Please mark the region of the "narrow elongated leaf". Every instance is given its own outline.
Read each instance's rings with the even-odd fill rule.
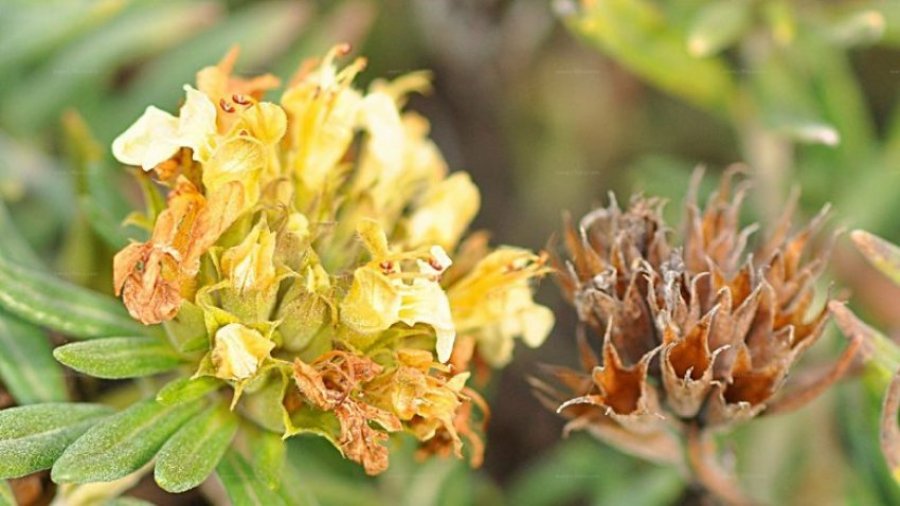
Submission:
[[[900,247],[892,244],[870,233],[860,230],[856,230],[851,233],[851,237],[856,247],[866,258],[871,264],[890,279],[896,284],[900,285]]]
[[[146,333],[144,328],[129,316],[118,301],[38,271],[24,267],[0,258],[0,305],[10,312],[29,322],[47,327],[77,338],[89,338],[128,334],[139,335]]]
[[[148,399],[133,405],[126,410],[110,417],[92,428],[70,445],[53,466],[51,476],[54,482],[87,483],[97,481],[111,481],[132,473],[151,460],[162,446],[183,423],[202,408],[202,403],[197,402],[168,407],[158,403],[153,399]]]
[[[664,90],[700,106],[718,113],[724,113],[733,106],[735,95],[734,81],[724,61],[715,56],[699,59],[690,54],[685,43],[685,36],[666,20],[656,3],[645,0],[606,0],[598,2],[567,3],[571,8],[563,12],[565,20],[570,28],[637,74]]]
[[[175,405],[196,400],[218,389],[223,385],[222,381],[216,378],[208,376],[194,378],[180,378],[169,383],[158,392],[156,400],[163,405]]]
[[[154,506],[154,504],[150,502],[140,499],[133,497],[119,497],[103,503],[103,506]]]
[[[136,2],[112,20],[56,53],[38,68],[23,79],[3,97],[2,106],[3,119],[11,126],[21,131],[36,129],[57,118],[62,108],[85,101],[84,94],[100,91],[94,83],[103,82],[104,78],[114,73],[118,66],[133,59],[147,56],[179,42],[216,17],[218,9],[215,4],[208,2],[169,1],[165,2]],[[59,78],[62,72],[65,78]]]
[[[0,506],[15,506],[16,502],[13,494],[8,482],[4,481],[0,481]]]
[[[815,95],[815,90],[810,88],[808,79],[789,51],[773,51],[756,64],[758,71],[747,77],[750,92],[748,96],[754,103],[766,128],[788,137],[798,142],[834,146],[840,142],[840,135],[835,126],[827,122]]]
[[[892,475],[896,481],[900,483],[900,428],[897,421],[898,411],[900,407],[900,371],[894,375],[887,389],[883,403],[880,427],[880,439],[883,453]]]
[[[288,503],[294,505],[312,506],[318,504],[339,504],[349,506],[363,506],[380,503],[379,494],[374,482],[362,480],[362,470],[351,462],[343,459],[330,443],[320,438],[293,438],[286,441],[289,448],[286,461],[285,476],[303,476],[303,480],[284,479],[279,491]],[[404,470],[399,470],[397,464],[407,464],[406,458],[401,462],[394,462],[389,472],[396,472],[403,477],[404,483],[412,466],[412,461]]]
[[[716,54],[737,41],[750,26],[752,19],[752,12],[753,2],[746,0],[719,0],[701,7],[688,31],[688,48],[691,54],[698,57],[704,57]]]
[[[101,418],[113,412],[109,407],[92,404],[58,403],[47,403],[11,408],[0,411],[0,479],[20,477],[38,471],[50,468],[70,443],[80,436]]]
[[[179,430],[163,447],[158,454],[155,471],[155,480],[164,490],[174,493],[180,493],[198,486],[212,473],[231,443],[238,428],[238,417],[224,405],[217,405],[209,408],[184,424]]]
[[[234,506],[275,506],[285,504],[284,500],[265,485],[255,473],[252,467],[243,456],[233,449],[229,449],[217,467],[216,471],[224,486]]]
[[[259,478],[271,489],[276,489],[280,483],[286,458],[286,443],[279,433],[261,429],[255,425],[246,432],[248,436],[248,444],[253,450],[251,458],[252,466]]]
[[[0,74],[7,74],[23,64],[31,63],[55,49],[79,34],[105,21],[120,10],[124,2],[113,0],[102,0],[97,2],[83,1],[60,1],[29,5],[17,16],[19,22],[11,24],[0,38],[0,47],[15,48],[15,51],[3,51],[0,55]]]
[[[0,354],[0,378],[19,404],[32,404],[42,402],[61,402],[67,400],[67,392],[62,369],[53,359],[50,343],[41,330],[14,317],[0,310]]]
[[[52,354],[60,362],[80,372],[96,377],[110,379],[117,379],[147,376],[173,369],[181,363],[181,359],[168,344],[155,337],[113,337],[104,339],[72,343],[55,349]]]
[[[0,233],[4,239],[0,243],[0,256],[10,259],[22,265],[34,268],[40,268],[41,266],[38,256],[20,234],[12,220],[8,209],[4,202],[0,198]]]

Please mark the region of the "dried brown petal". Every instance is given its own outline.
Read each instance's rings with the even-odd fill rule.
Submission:
[[[174,318],[186,293],[193,289],[193,280],[199,269],[200,258],[236,218],[236,213],[243,201],[243,191],[239,183],[235,182],[224,186],[207,200],[190,181],[181,176],[168,198],[167,208],[161,212],[155,224],[150,241],[143,243],[134,243],[127,246],[114,257],[114,286],[116,295],[122,295],[124,303],[132,316],[145,324],[154,324]]]
[[[298,358],[293,365],[293,375],[298,391],[311,404],[321,410],[334,412],[340,424],[340,433],[337,442],[346,457],[363,465],[366,472],[372,476],[388,469],[388,449],[382,445],[389,438],[387,433],[402,430],[401,421],[393,413],[364,402],[360,389],[362,384],[371,381],[383,369],[370,359],[342,351],[333,351],[323,355],[309,365]],[[374,428],[369,422],[377,424],[382,430]]]

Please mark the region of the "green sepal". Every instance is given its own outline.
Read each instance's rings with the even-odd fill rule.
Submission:
[[[203,311],[199,306],[189,301],[183,301],[175,318],[164,323],[165,329],[171,343],[179,352],[186,353],[200,351],[208,346],[209,340],[205,324]]]

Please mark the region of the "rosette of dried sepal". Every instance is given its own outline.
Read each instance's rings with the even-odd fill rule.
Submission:
[[[712,429],[722,429],[760,414],[795,408],[812,398],[843,374],[856,348],[852,346],[841,359],[815,379],[802,378],[791,393],[778,395],[795,361],[821,336],[828,316],[827,308],[815,302],[815,284],[825,266],[829,247],[818,248],[815,239],[828,212],[825,208],[809,224],[792,232],[793,204],[752,251],[747,247],[758,226],[740,227],[740,210],[750,184],[729,170],[702,210],[695,201],[701,173],[695,173],[684,210],[684,223],[679,233],[668,227],[662,215],[663,200],[635,196],[623,211],[612,196],[609,206],[590,212],[575,226],[567,219],[564,237],[568,258],[555,261],[562,292],[575,308],[581,325],[578,333],[582,370],[551,368],[562,388],[535,381],[543,401],[570,419],[565,431],[585,429],[605,440],[644,458],[673,463],[682,463],[682,436],[687,436],[695,451],[709,446],[702,436]],[[695,468],[709,469],[702,451],[686,452]],[[588,335],[600,336],[598,354],[589,343]]]

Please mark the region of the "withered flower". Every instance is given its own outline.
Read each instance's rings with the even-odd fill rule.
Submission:
[[[199,269],[201,256],[212,245],[235,218],[234,206],[243,200],[243,192],[237,183],[229,185],[206,199],[189,180],[180,177],[168,197],[168,208],[162,211],[156,221],[150,241],[143,243],[131,243],[114,257],[114,286],[117,297],[120,293],[132,317],[146,324],[157,323],[172,318],[179,310],[184,293],[193,290],[193,279]]]
[[[483,451],[480,445],[480,438],[471,431],[468,426],[471,415],[470,397],[464,393],[468,372],[452,374],[449,367],[435,362],[431,353],[425,350],[403,349],[395,353],[396,368],[372,382],[367,389],[368,395],[376,399],[386,408],[396,413],[400,420],[406,423],[413,435],[423,443],[422,452],[443,455],[453,455],[461,459],[463,443],[460,437],[461,433],[473,441],[472,459],[476,466],[480,463]]]
[[[751,254],[746,247],[757,226],[739,227],[739,213],[749,184],[735,180],[736,169],[728,171],[702,211],[695,202],[701,172],[694,174],[685,209],[685,221],[678,242],[662,218],[663,200],[635,196],[624,212],[615,201],[586,215],[576,227],[568,223],[564,237],[569,260],[557,260],[558,276],[565,297],[574,305],[580,322],[579,343],[584,372],[561,368],[553,369],[565,392],[535,381],[543,401],[571,420],[565,430],[587,429],[596,436],[644,458],[681,464],[683,435],[688,438],[688,463],[709,488],[731,502],[741,502],[729,487],[710,478],[706,435],[713,431],[761,414],[796,408],[823,391],[843,373],[856,351],[853,345],[820,381],[800,381],[802,387],[778,396],[793,363],[821,336],[829,313],[824,304],[815,304],[815,282],[824,269],[828,248],[817,249],[813,241],[827,214],[827,208],[801,230],[791,233],[792,205]],[[601,337],[599,359],[587,340],[589,333]]]
[[[388,468],[388,450],[383,444],[388,438],[388,433],[401,430],[400,422],[396,415],[370,404],[363,398],[361,385],[375,378],[384,369],[368,358],[341,351],[333,351],[319,357],[311,365],[295,358],[293,369],[293,376],[299,391],[314,408],[334,413],[340,425],[340,434],[337,440],[340,450],[348,458],[362,464],[368,474],[377,474]],[[370,419],[384,430],[378,430],[369,424]]]

